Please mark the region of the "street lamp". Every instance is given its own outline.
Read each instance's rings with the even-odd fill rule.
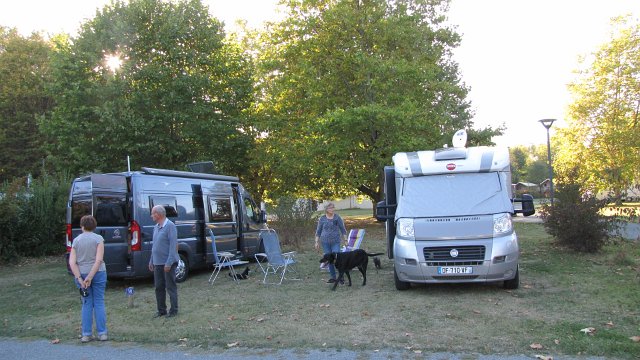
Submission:
[[[546,128],[547,132],[547,137],[548,159],[549,170],[550,188],[551,204],[553,207],[554,200],[553,177],[553,172],[551,155],[550,144],[550,139],[549,130],[556,119],[543,119],[538,121]]]

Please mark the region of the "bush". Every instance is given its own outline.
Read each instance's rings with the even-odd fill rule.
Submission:
[[[553,236],[559,244],[580,252],[597,252],[604,246],[608,238],[608,230],[609,224],[606,218],[599,211],[607,204],[607,200],[598,200],[595,196],[582,192],[580,186],[574,183],[559,184],[555,196],[554,205],[546,204],[542,206],[541,213],[547,232]]]
[[[64,251],[65,212],[70,180],[68,176],[62,175],[55,177],[45,174],[32,182],[28,189],[24,179],[18,180],[13,183],[4,185],[2,190],[4,194],[0,203],[0,259],[4,261],[14,261],[23,256],[40,256],[58,254]]]
[[[291,246],[300,250],[303,240],[313,235],[315,222],[313,218],[314,214],[313,203],[311,200],[298,199],[290,196],[286,196],[279,199],[273,208],[271,213],[276,218],[272,225],[277,231],[280,237],[282,244]]]

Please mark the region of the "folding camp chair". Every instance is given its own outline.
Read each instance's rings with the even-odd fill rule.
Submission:
[[[296,253],[295,251],[284,253],[281,252],[280,244],[278,236],[275,230],[269,229],[260,232],[260,234],[265,252],[254,254],[257,262],[264,274],[263,284],[281,284],[285,278],[289,280],[302,280],[298,278],[286,278],[287,272],[293,272],[297,274],[295,267],[296,261],[295,257]],[[267,278],[270,273],[280,277],[279,282],[267,282]]]
[[[343,252],[352,251],[356,249],[359,249],[364,237],[365,233],[365,229],[351,229],[348,236],[347,241],[347,245],[342,247],[341,250]]]
[[[235,259],[233,254],[229,252],[218,252],[216,246],[215,237],[212,231],[208,229],[209,234],[211,239],[213,255],[215,262],[213,271],[209,279],[209,283],[213,284],[217,278],[222,268],[227,267],[229,268],[230,275],[235,282],[238,283],[238,277],[236,272],[234,266],[243,265],[249,262]]]

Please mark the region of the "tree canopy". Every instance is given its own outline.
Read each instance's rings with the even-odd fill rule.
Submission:
[[[263,35],[258,65],[259,79],[257,115],[259,119],[257,126],[263,135],[259,145],[277,181],[271,184],[272,191],[305,193],[323,198],[360,192],[375,200],[382,197],[382,168],[390,163],[394,152],[432,149],[446,144],[457,129],[468,128],[471,143],[488,143],[491,136],[501,133],[496,129],[473,130],[467,97],[468,90],[460,80],[457,65],[451,58],[451,52],[461,39],[455,31],[443,25],[448,2],[413,0],[386,1],[286,0],[289,16]]]
[[[572,173],[573,169],[578,169],[579,181],[584,184],[585,190],[600,191],[609,190],[618,195],[640,180],[640,122],[639,118],[640,104],[640,24],[632,22],[629,18],[618,18],[613,22],[614,28],[611,41],[605,44],[593,55],[591,63],[582,62],[585,66],[579,73],[578,79],[569,87],[575,99],[569,108],[568,127],[558,131],[559,150],[558,161],[554,161],[554,168],[562,175]]]
[[[212,159],[220,171],[239,174],[246,169],[241,160],[246,157],[253,138],[243,112],[250,105],[252,93],[251,65],[237,45],[227,42],[220,22],[210,16],[207,7],[197,0],[173,2],[158,0],[133,0],[128,2],[116,1],[98,11],[95,17],[83,24],[77,38],[57,37],[53,68],[54,80],[50,89],[58,104],[51,117],[41,123],[42,130],[49,136],[49,149],[52,160],[69,168],[74,173],[90,171],[120,171],[126,168],[126,159],[129,154],[135,167],[143,166],[182,168],[188,162]]]
[[[30,173],[36,175],[42,167],[42,161],[44,154],[41,147],[42,137],[37,127],[37,117],[44,115],[52,109],[54,103],[45,90],[45,84],[50,81],[49,62],[52,49],[49,42],[43,39],[39,34],[35,33],[28,37],[23,37],[14,29],[5,28],[0,26],[0,182],[17,177],[25,176]]]

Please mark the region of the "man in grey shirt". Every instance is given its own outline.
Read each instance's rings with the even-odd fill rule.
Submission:
[[[178,297],[175,271],[179,260],[179,256],[177,252],[177,230],[175,224],[166,218],[166,211],[163,205],[157,205],[152,208],[151,216],[156,225],[154,228],[152,250],[151,258],[149,264],[149,270],[154,272],[154,281],[157,306],[157,312],[154,317],[159,317],[167,315],[166,298],[166,293],[169,294],[171,308],[169,309],[168,317],[176,316],[178,312]]]

